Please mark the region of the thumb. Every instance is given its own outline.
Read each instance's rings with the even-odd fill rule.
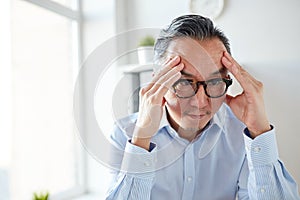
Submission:
[[[163,96],[162,102],[162,106],[164,106],[166,102],[165,96],[164,98]]]
[[[229,107],[231,102],[231,101],[234,97],[230,95],[226,94],[225,102]]]

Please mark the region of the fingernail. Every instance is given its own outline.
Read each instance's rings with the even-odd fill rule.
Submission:
[[[182,62],[176,66],[179,68],[182,68],[184,65]]]
[[[174,57],[173,60],[176,60],[180,57],[178,55]]]
[[[227,51],[225,51],[225,55],[231,57],[231,54]]]

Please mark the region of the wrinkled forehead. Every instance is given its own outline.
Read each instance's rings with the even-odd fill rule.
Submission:
[[[211,74],[215,72],[220,70],[223,66],[221,60],[223,53],[226,49],[222,42],[218,38],[203,40],[205,41],[197,41],[193,39],[187,38],[179,38],[170,42],[166,53],[166,57],[173,57],[178,54],[182,60],[181,60],[185,65],[184,70],[190,73],[195,74],[195,76],[207,77]]]

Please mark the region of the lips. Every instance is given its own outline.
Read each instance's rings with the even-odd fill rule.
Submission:
[[[197,119],[198,120],[202,119],[207,115],[203,114],[198,115],[192,114],[187,114],[187,116],[193,119]]]
[[[212,113],[208,111],[205,112],[197,113],[188,113],[190,112],[185,113],[185,115],[193,119],[197,119],[198,120],[202,119],[208,115],[209,115]]]

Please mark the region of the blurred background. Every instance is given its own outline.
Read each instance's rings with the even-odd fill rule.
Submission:
[[[280,156],[294,178],[300,184],[300,152],[298,123],[300,119],[300,77],[300,0],[254,0],[250,1],[230,0],[63,0],[2,0],[0,8],[0,161],[0,200],[31,200],[34,192],[49,192],[52,200],[73,199],[78,200],[103,199],[107,184],[107,169],[86,152],[79,141],[73,115],[73,93],[76,77],[83,63],[94,50],[109,39],[120,33],[139,28],[144,30],[143,34],[137,34],[136,39],[119,44],[119,48],[138,47],[140,40],[147,35],[156,36],[156,30],[165,26],[176,16],[193,12],[212,17],[215,24],[224,31],[230,40],[233,56],[258,79],[264,82],[266,106],[269,118],[276,129]],[[118,118],[136,110],[138,104],[132,92],[141,84],[150,79],[152,69],[133,52],[116,65],[105,80],[124,80],[123,91],[129,92],[116,97],[111,88],[107,86],[107,93],[116,98],[114,105],[119,105]],[[105,125],[104,129],[108,134],[113,124],[114,117],[110,113],[111,100],[106,100],[96,107],[98,121]],[[236,82],[230,93],[235,94],[242,91]],[[104,99],[102,90],[100,98]]]

